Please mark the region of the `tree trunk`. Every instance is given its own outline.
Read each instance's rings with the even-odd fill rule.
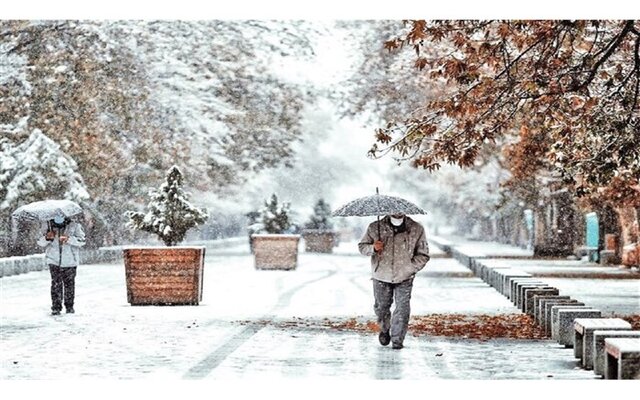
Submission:
[[[618,213],[612,207],[606,206],[600,212],[601,216],[600,221],[600,229],[599,248],[604,249],[605,247],[605,235],[612,234],[620,237],[621,233],[621,226]]]
[[[549,254],[548,241],[548,205],[546,205],[541,208],[536,208],[534,211],[534,256],[546,256]]]
[[[620,248],[630,244],[638,242],[638,223],[637,210],[633,208],[620,208],[616,210],[618,216],[620,224],[621,232],[619,239]]]
[[[567,191],[558,195],[555,199],[556,213],[555,217],[556,221],[556,229],[554,233],[555,239],[554,241],[558,247],[558,250],[561,255],[569,255],[573,253],[575,236],[575,216],[576,212],[574,206],[572,197]]]
[[[621,240],[620,240],[622,231],[620,217],[616,210],[609,206],[605,206],[600,211],[599,225],[600,231],[599,242],[598,246],[600,251],[604,250],[608,253],[613,250],[614,254],[608,259],[602,256],[600,262],[604,264],[616,264],[620,262],[620,257],[622,253],[621,246]],[[609,250],[607,252],[607,245],[606,240],[608,235],[612,235],[618,238],[617,243],[614,244],[614,249]]]
[[[575,234],[575,216],[576,212],[573,203],[572,197],[566,192],[554,195],[542,208],[535,211],[535,233],[534,256],[563,257],[573,254],[574,250]]]

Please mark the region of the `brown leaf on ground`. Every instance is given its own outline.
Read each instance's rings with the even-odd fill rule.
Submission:
[[[432,314],[412,317],[409,324],[409,333],[415,336],[438,336],[479,339],[484,340],[500,338],[519,339],[546,339],[543,329],[536,325],[531,316],[524,314],[478,315],[444,314]],[[379,329],[377,323],[371,320],[359,320],[355,318],[336,320],[325,318],[318,320],[296,318],[292,321],[271,321],[266,323],[280,329],[327,329],[339,331],[350,331],[368,333],[377,333]],[[635,322],[640,324],[640,318]]]
[[[632,328],[632,330],[640,330],[640,315],[636,314],[637,315],[633,315],[617,316],[620,318],[625,320],[631,324]]]

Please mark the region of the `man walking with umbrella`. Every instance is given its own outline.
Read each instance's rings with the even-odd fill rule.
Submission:
[[[376,194],[352,200],[332,213],[333,216],[378,216],[377,221],[370,224],[359,245],[360,254],[371,256],[371,267],[375,301],[374,308],[380,329],[379,338],[380,343],[385,346],[392,342],[392,349],[401,349],[407,330],[410,313],[410,301],[414,275],[423,268],[430,258],[424,229],[422,225],[407,216],[407,214],[427,214],[423,209],[406,200],[395,196],[380,195],[376,187]],[[392,315],[390,310],[395,298],[396,305]],[[380,220],[381,215],[385,216]]]
[[[423,268],[430,258],[424,229],[422,225],[400,212],[386,216],[378,221],[371,223],[359,244],[359,250],[361,254],[371,256],[374,296],[375,301],[374,308],[380,329],[379,340],[381,345],[386,346],[391,340],[393,349],[401,349],[407,331],[410,314],[410,301],[414,275]],[[395,298],[395,308],[392,315],[390,309]]]
[[[374,308],[380,329],[378,337],[381,345],[386,346],[391,340],[393,349],[402,349],[409,322],[411,293],[414,275],[423,268],[429,259],[429,248],[422,225],[401,213],[384,216],[380,221],[372,222],[358,245],[361,254],[371,257],[371,269],[373,276],[373,293],[375,300]],[[395,298],[396,305],[392,315],[391,306]]]
[[[79,263],[79,248],[85,245],[85,235],[81,225],[60,214],[44,223],[41,235],[37,242],[39,246],[45,248],[45,257],[50,269],[51,283],[52,315],[59,315],[62,309],[63,298],[67,313],[74,313],[75,283],[76,270]]]

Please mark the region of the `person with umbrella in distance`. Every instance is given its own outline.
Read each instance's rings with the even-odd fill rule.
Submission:
[[[419,223],[410,218],[406,214],[426,214],[423,210],[407,200],[396,197],[377,194],[351,201],[333,213],[334,216],[365,216],[378,215],[378,220],[370,224],[359,244],[359,253],[371,257],[371,265],[374,300],[374,308],[380,330],[378,338],[381,345],[385,346],[392,342],[392,349],[402,349],[408,326],[410,315],[410,301],[414,275],[424,267],[430,258],[424,227]],[[395,307],[392,314],[390,309],[395,299]],[[385,215],[381,220],[379,215]]]
[[[39,246],[45,248],[45,259],[49,266],[51,277],[51,285],[52,315],[60,315],[63,299],[66,313],[74,313],[75,283],[76,270],[79,263],[79,248],[85,245],[85,234],[81,225],[60,213],[42,224],[41,235],[37,242]]]

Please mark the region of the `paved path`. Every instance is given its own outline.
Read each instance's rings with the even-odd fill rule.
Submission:
[[[376,335],[310,327],[285,327],[261,324],[262,320],[289,321],[299,318],[314,320],[357,318],[374,320],[367,258],[353,252],[355,244],[342,244],[335,255],[301,254],[297,271],[256,271],[251,257],[243,246],[208,254],[205,269],[204,299],[200,306],[166,307],[131,307],[126,301],[124,266],[118,264],[82,266],[77,279],[76,315],[49,316],[49,276],[46,270],[0,279],[0,379],[119,378],[142,378],[215,379],[231,377],[356,377],[372,379],[426,378],[465,379],[595,379],[594,373],[578,368],[571,349],[565,349],[549,340],[478,340],[408,335],[402,351],[379,346]],[[519,313],[509,301],[451,258],[434,258],[415,280],[412,313],[416,315],[439,313],[484,314]]]

